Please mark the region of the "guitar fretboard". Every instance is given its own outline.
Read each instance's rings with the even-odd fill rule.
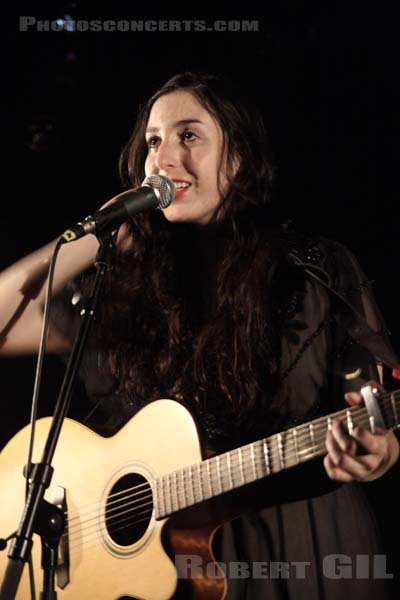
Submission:
[[[157,478],[154,485],[154,507],[156,519],[165,518],[171,514],[206,500],[302,463],[326,453],[325,442],[326,434],[335,419],[341,419],[345,424],[349,432],[357,425],[362,425],[373,432],[375,424],[364,406],[354,406],[331,414],[214,457],[180,469]],[[385,427],[390,430],[398,427],[400,412],[400,390],[391,393],[383,394],[378,400]]]

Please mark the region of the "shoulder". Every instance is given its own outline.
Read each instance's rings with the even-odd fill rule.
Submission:
[[[296,232],[287,234],[287,252],[288,262],[293,257],[298,264],[301,263],[304,268],[316,268],[322,270],[326,275],[327,280],[339,292],[345,293],[354,286],[364,288],[369,287],[371,282],[367,278],[359,261],[351,250],[345,245],[335,240],[329,239],[317,234],[309,233],[300,233]]]
[[[331,276],[332,284],[339,293],[346,294],[354,292],[361,293],[370,289],[372,281],[368,279],[359,261],[359,258],[345,245],[337,241],[324,238],[321,237],[319,243],[325,258],[325,267]]]

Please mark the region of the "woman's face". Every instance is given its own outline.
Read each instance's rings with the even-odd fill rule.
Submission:
[[[177,188],[175,198],[169,207],[163,210],[165,217],[172,222],[190,222],[204,225],[208,223],[216,207],[221,203],[221,193],[225,193],[227,187],[226,170],[226,159],[223,155],[223,136],[221,128],[215,119],[189,91],[177,91],[160,97],[154,104],[151,110],[147,126],[146,137],[148,152],[145,164],[146,176],[157,174],[166,176],[173,180]]]

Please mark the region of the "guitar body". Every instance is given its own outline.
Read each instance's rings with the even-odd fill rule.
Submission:
[[[325,439],[333,418],[341,418],[349,429],[359,424],[373,428],[374,417],[366,409],[356,406],[336,412],[213,457],[202,459],[196,426],[189,412],[180,404],[170,400],[158,400],[147,405],[112,438],[104,438],[71,420],[65,420],[53,462],[54,472],[51,486],[44,498],[61,507],[67,517],[67,529],[61,539],[57,575],[59,600],[170,600],[223,600],[226,596],[226,579],[212,553],[213,536],[221,524],[249,511],[328,493],[336,483],[318,474],[323,465],[312,460],[326,453]],[[27,455],[29,432],[26,427],[12,439],[0,454],[0,536],[5,537],[18,528],[24,504],[25,480],[22,475]],[[375,399],[385,423],[392,429],[399,425],[400,394],[399,390]],[[51,423],[48,418],[38,421],[33,462],[39,462]],[[41,590],[41,541],[35,534],[32,555],[37,590]],[[26,567],[16,600],[30,600],[28,571]],[[0,554],[0,581],[4,575],[7,562],[6,551]],[[290,481],[270,478],[283,475],[290,468]],[[367,393],[373,394],[373,383],[367,387]],[[310,471],[306,470],[304,463],[309,462]]]
[[[70,419],[65,419],[53,462],[54,472],[51,485],[45,497],[50,503],[64,491],[68,518],[67,536],[62,538],[61,551],[62,581],[63,589],[57,588],[58,600],[116,600],[127,597],[143,600],[166,600],[173,597],[221,599],[225,594],[225,583],[224,579],[193,580],[194,586],[182,596],[177,590],[177,572],[162,543],[168,529],[170,533],[168,544],[170,553],[198,554],[200,549],[206,560],[212,561],[211,540],[215,527],[192,529],[186,536],[184,529],[173,529],[173,518],[156,521],[152,509],[152,487],[154,478],[201,460],[201,451],[196,427],[188,411],[178,403],[168,400],[159,400],[146,406],[112,438],[104,438]],[[29,431],[27,426],[7,444],[0,455],[0,487],[1,491],[0,534],[5,537],[17,528],[23,510],[25,482],[22,472],[27,456]],[[38,420],[33,463],[40,460],[51,418]],[[37,594],[42,589],[41,554],[40,538],[34,534],[33,559]],[[28,569],[25,567],[16,600],[30,600]],[[3,578],[7,562],[7,551],[0,552],[0,582]],[[163,531],[168,520],[168,527]]]

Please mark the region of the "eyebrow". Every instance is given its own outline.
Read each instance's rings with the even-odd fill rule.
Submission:
[[[185,125],[187,125],[195,123],[204,125],[204,122],[198,119],[192,118],[188,118],[190,119],[185,119],[177,121],[172,124],[172,127],[175,128]],[[159,131],[159,127],[150,127],[146,129],[146,133],[153,133]]]

